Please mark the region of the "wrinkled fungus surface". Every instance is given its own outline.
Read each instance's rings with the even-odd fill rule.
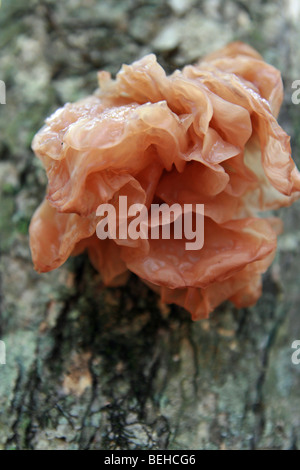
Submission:
[[[45,167],[49,181],[47,196],[34,215],[30,227],[30,243],[35,268],[41,273],[60,267],[70,256],[87,250],[91,261],[107,285],[116,285],[126,282],[128,271],[136,274],[160,294],[163,302],[178,304],[190,311],[194,320],[204,318],[226,298],[239,307],[251,306],[261,295],[262,275],[273,261],[277,236],[281,229],[280,222],[274,218],[262,218],[262,211],[289,205],[300,195],[300,175],[291,157],[290,139],[276,121],[283,96],[283,90],[280,72],[266,63],[256,51],[243,43],[233,43],[197,63],[167,76],[152,54],[130,65],[123,65],[115,80],[106,72],[99,72],[99,88],[94,95],[73,104],[69,103],[52,115],[34,138],[33,150]],[[205,239],[203,249],[196,251],[186,251],[184,239],[156,240],[100,240],[96,235],[97,207],[104,203],[118,204],[118,196],[127,196],[129,203],[142,203],[148,207],[153,203],[205,204]]]

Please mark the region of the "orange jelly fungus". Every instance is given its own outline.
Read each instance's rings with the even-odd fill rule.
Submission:
[[[87,250],[90,260],[107,285],[119,285],[125,282],[129,271],[133,272],[159,293],[163,302],[177,304],[190,311],[194,320],[205,318],[226,298],[239,308],[253,305],[261,295],[262,277],[274,258],[277,235],[282,227],[277,218],[260,218],[259,212],[289,205],[300,195],[300,175],[291,157],[290,139],[276,121],[283,97],[283,90],[280,72],[266,63],[256,51],[243,43],[235,42],[197,63],[167,76],[152,53],[130,65],[123,65],[115,80],[106,71],[98,74],[100,88],[92,95],[73,104],[68,103],[52,115],[34,138],[33,150],[45,167],[49,181],[47,196],[34,215],[30,227],[30,243],[34,265],[38,272],[46,272],[61,266],[69,257]],[[140,203],[149,207],[153,203],[205,204],[204,247],[197,251],[186,251],[184,239],[130,241],[118,239],[99,240],[95,231],[99,219],[96,215],[97,206],[104,203],[116,205],[120,196],[127,196],[129,204]]]

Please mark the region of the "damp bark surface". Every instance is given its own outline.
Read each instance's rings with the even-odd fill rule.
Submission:
[[[280,237],[277,257],[264,279],[263,295],[255,307],[239,310],[227,303],[218,308],[209,319],[194,323],[183,309],[160,304],[156,295],[133,275],[123,288],[106,288],[84,255],[70,260],[56,272],[40,275],[33,270],[28,243],[28,225],[33,212],[45,195],[46,175],[30,149],[31,139],[49,114],[68,101],[74,101],[91,93],[97,86],[96,71],[102,69],[116,74],[122,63],[129,63],[150,52],[155,52],[160,63],[170,72],[235,39],[243,40],[258,49],[264,58],[282,71],[285,87],[285,99],[279,122],[292,137],[293,158],[300,165],[300,107],[292,103],[292,82],[300,78],[299,9],[294,1],[245,1],[147,0],[68,2],[3,0],[0,12],[0,79],[6,83],[6,104],[0,104],[0,338],[6,344],[6,365],[0,365],[0,449],[7,449],[274,449],[297,449],[300,444],[300,366],[292,363],[292,342],[300,340],[299,291],[300,273],[300,203],[278,212],[285,222],[285,233]]]

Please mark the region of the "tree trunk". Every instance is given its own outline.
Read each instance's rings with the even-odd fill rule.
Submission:
[[[300,339],[299,300],[299,203],[279,213],[285,220],[286,231],[280,240],[277,258],[265,278],[262,297],[254,308],[237,310],[227,303],[216,310],[208,321],[192,322],[189,314],[179,308],[163,306],[155,294],[133,275],[126,287],[106,289],[84,255],[70,260],[56,272],[40,276],[33,271],[27,233],[30,217],[45,193],[46,176],[30,149],[31,138],[49,114],[67,101],[73,101],[92,92],[97,87],[96,71],[102,68],[115,73],[123,62],[130,63],[140,56],[154,50],[161,64],[170,70],[196,60],[197,56],[215,49],[236,37],[250,43],[283,72],[286,86],[286,99],[281,122],[293,138],[294,159],[299,156],[299,109],[290,103],[290,86],[292,80],[300,77],[297,25],[292,0],[283,12],[281,2],[217,2],[213,12],[208,2],[182,2],[182,11],[176,10],[176,2],[127,0],[107,2],[89,1],[85,7],[75,2],[3,0],[0,12],[0,79],[6,83],[6,105],[0,105],[0,235],[0,339],[6,344],[6,365],[0,365],[0,449],[293,449],[298,447],[300,436],[300,366],[292,363],[292,341]],[[160,34],[171,24],[173,37],[164,43]],[[181,40],[176,44],[176,27]],[[194,10],[184,6],[194,3]]]

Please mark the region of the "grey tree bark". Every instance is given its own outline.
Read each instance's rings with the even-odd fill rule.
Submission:
[[[46,182],[44,172],[30,150],[31,139],[46,117],[60,105],[91,93],[96,87],[96,70],[105,69],[115,73],[121,66],[151,51],[156,52],[160,62],[168,71],[183,65],[237,37],[251,44],[283,72],[287,92],[280,122],[292,136],[294,159],[299,161],[299,108],[291,103],[291,82],[300,77],[297,24],[299,12],[294,1],[195,1],[122,0],[77,2],[3,0],[0,12],[0,78],[7,86],[6,105],[0,105],[0,194],[0,339],[6,343],[6,365],[0,365],[0,449],[297,449],[300,437],[300,365],[292,365],[292,341],[300,339],[299,302],[299,204],[280,212],[286,228],[280,239],[277,258],[265,278],[262,298],[254,308],[237,310],[228,304],[222,305],[208,320],[193,323],[187,313],[178,308],[162,306],[156,296],[133,275],[126,287],[115,289],[104,288],[99,275],[93,270],[85,256],[74,258],[56,272],[41,276],[33,271],[27,233],[30,217],[44,195]]]

